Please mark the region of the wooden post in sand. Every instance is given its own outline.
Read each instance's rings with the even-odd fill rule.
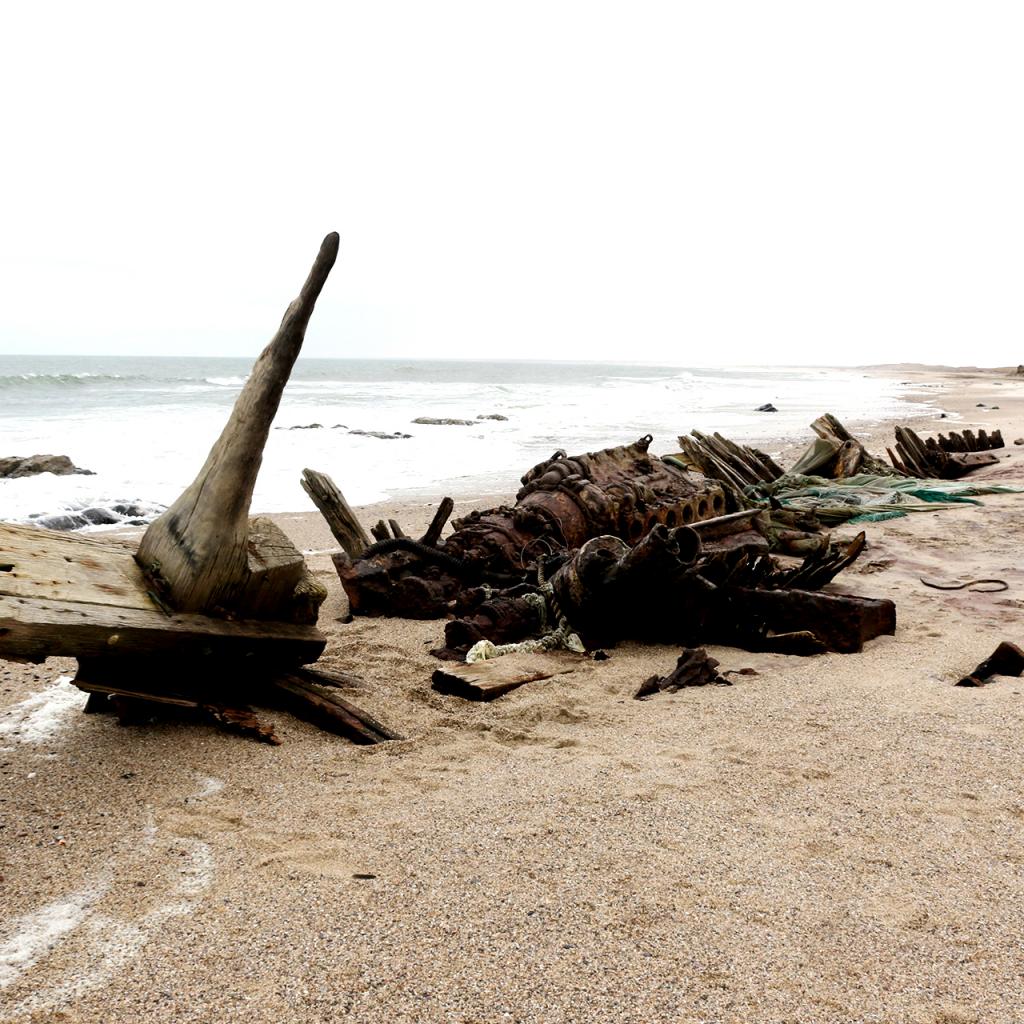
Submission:
[[[371,544],[369,537],[355,515],[341,491],[329,476],[308,468],[303,470],[301,484],[303,488],[324,517],[333,535],[346,553],[352,559],[359,558]]]
[[[180,612],[207,612],[225,608],[244,615],[255,593],[259,594],[258,604],[264,608],[285,604],[303,575],[302,557],[251,561],[248,514],[255,481],[270,428],[291,370],[298,355],[312,310],[337,256],[340,236],[333,232],[326,237],[298,298],[288,307],[278,331],[258,359],[235,404],[232,414],[195,480],[160,518],[152,523],[141,541],[136,557],[141,567],[163,591],[162,597]]]

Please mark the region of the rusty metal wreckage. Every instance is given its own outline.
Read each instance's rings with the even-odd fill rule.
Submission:
[[[354,615],[391,615],[447,620],[439,658],[463,662],[433,673],[435,689],[488,700],[528,681],[572,670],[561,663],[522,668],[466,664],[506,650],[546,651],[562,647],[591,655],[627,639],[687,647],[670,677],[647,681],[636,696],[722,680],[706,652],[687,650],[704,642],[798,655],[859,651],[867,640],[895,631],[894,603],[821,590],[865,549],[865,534],[837,543],[812,514],[773,500],[747,501],[747,490],[778,482],[784,471],[761,451],[694,431],[674,455],[652,456],[650,435],[630,444],[572,457],[561,450],[525,474],[515,504],[466,515],[441,539],[454,503],[446,497],[423,537],[411,540],[394,520],[375,525],[372,542],[329,476],[306,469],[302,481],[342,547],[333,559]],[[86,711],[116,713],[123,722],[145,720],[155,713],[193,714],[273,744],[278,737],[251,712],[249,700],[280,704],[362,744],[395,739],[399,735],[338,694],[338,689],[363,685],[347,673],[313,668],[328,643],[315,624],[326,592],[294,545],[273,522],[248,514],[265,441],[317,299],[338,254],[338,235],[326,236],[304,285],[253,369],[218,440],[193,483],[147,530],[135,552],[121,543],[0,524],[0,657],[38,662],[55,655],[79,660],[74,684],[90,695]],[[964,433],[926,442],[902,427],[896,432],[900,457],[886,466],[828,414],[811,424],[818,438],[791,473],[956,476],[995,461],[1002,436]],[[970,678],[977,686],[995,671],[1021,671],[1020,651],[1015,648],[983,663]]]
[[[676,457],[662,459],[650,454],[650,435],[630,444],[570,458],[561,450],[525,474],[515,505],[472,513],[453,524],[454,531],[445,541],[394,536],[377,542],[354,557],[340,552],[333,558],[354,615],[391,615],[420,618],[446,618],[445,645],[433,652],[444,659],[462,660],[476,643],[511,644],[540,636],[577,641],[576,649],[591,651],[627,640],[683,644],[720,643],[756,650],[801,654],[859,651],[865,641],[895,630],[895,607],[891,601],[817,592],[860,554],[865,542],[863,533],[847,544],[833,543],[812,517],[787,511],[741,508],[729,486],[687,468]],[[801,563],[786,565],[772,553],[803,552]]]

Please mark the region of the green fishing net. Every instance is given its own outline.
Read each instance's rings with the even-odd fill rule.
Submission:
[[[784,507],[813,513],[825,524],[875,522],[900,517],[912,512],[954,507],[959,504],[981,504],[974,496],[997,493],[1020,493],[1022,488],[1003,485],[881,476],[863,474],[839,480],[788,473],[771,483],[749,486],[744,493],[748,499],[762,503],[772,496]]]

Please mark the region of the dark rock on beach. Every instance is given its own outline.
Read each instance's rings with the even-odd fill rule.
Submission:
[[[313,423],[305,425],[296,425],[286,428],[281,429],[298,430],[319,429],[323,429],[323,425],[319,423]]]
[[[481,414],[476,417],[479,420],[507,421],[508,417],[501,414]]]
[[[21,478],[46,473],[58,475],[95,475],[92,471],[76,467],[67,455],[56,455],[39,454],[26,457],[9,457],[0,459],[0,478]]]
[[[771,403],[767,403],[754,410],[760,412],[778,412],[777,408]]]
[[[376,438],[385,440],[398,439],[409,439],[412,435],[399,432],[389,433],[374,431],[368,431],[357,429],[348,430],[349,434]]]
[[[420,417],[411,421],[415,424],[426,425],[475,425],[475,421],[455,418],[442,418]]]

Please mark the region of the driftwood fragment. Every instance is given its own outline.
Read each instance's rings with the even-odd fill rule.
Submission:
[[[303,470],[301,483],[304,489],[324,517],[333,535],[351,560],[360,557],[371,542],[366,532],[356,517],[340,489],[329,476],[308,468]]]
[[[673,692],[686,687],[713,685],[729,686],[733,684],[717,672],[719,662],[708,655],[704,648],[684,648],[678,659],[675,668],[668,674],[662,677],[654,675],[647,679],[634,694],[634,699],[644,700],[660,692]]]
[[[993,675],[1020,677],[1024,671],[1024,650],[1012,643],[1003,641],[999,644],[991,656],[976,667],[971,673],[960,680],[956,685],[964,687],[978,687],[986,684]]]
[[[284,703],[296,714],[311,721],[320,727],[347,737],[355,743],[365,745],[402,738],[372,717],[331,690],[322,690],[317,687],[315,674],[282,673],[270,680],[270,686]]]
[[[490,701],[525,684],[573,671],[579,661],[570,662],[550,657],[524,656],[526,660],[512,656],[500,659],[480,661],[471,664],[451,663],[434,671],[432,678],[432,687],[435,691],[475,701]]]
[[[829,413],[825,413],[811,424],[811,429],[821,438],[835,445],[837,449],[837,458],[833,475],[837,478],[845,478],[860,473],[867,473],[873,475],[894,475],[894,467],[869,453],[861,442],[848,431],[838,419]]]
[[[338,234],[331,233],[325,239],[298,298],[288,307],[278,332],[259,357],[236,402],[230,418],[194,482],[145,533],[136,556],[143,569],[164,588],[170,604],[182,612],[207,612],[225,609],[244,615],[246,610],[238,597],[251,590],[248,554],[249,529],[248,510],[268,433],[293,364],[299,353],[310,316],[338,253]],[[275,573],[259,584],[263,606],[285,605],[296,582],[289,573]]]
[[[452,498],[446,496],[440,504],[427,530],[421,538],[419,543],[429,546],[436,546],[440,540],[442,531],[454,509],[454,502]]]
[[[281,744],[272,725],[263,723],[251,709],[243,704],[212,702],[197,695],[166,688],[167,675],[159,672],[149,677],[141,664],[128,671],[120,663],[82,660],[73,683],[89,695],[86,710],[90,714],[110,710],[116,713],[122,726],[147,721],[161,710],[189,714],[202,720],[210,721],[222,728],[273,745]]]

